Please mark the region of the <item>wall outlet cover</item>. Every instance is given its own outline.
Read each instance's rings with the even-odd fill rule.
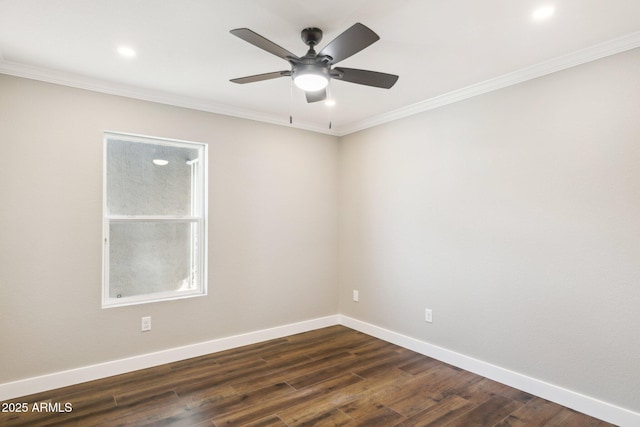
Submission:
[[[142,317],[141,322],[141,330],[142,332],[146,332],[151,330],[151,318],[150,316],[148,317]]]
[[[432,323],[433,319],[432,318],[432,310],[430,309],[425,309],[425,321],[431,323]]]

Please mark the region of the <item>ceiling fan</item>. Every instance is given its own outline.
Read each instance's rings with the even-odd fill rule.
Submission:
[[[278,71],[232,79],[231,82],[242,84],[255,82],[287,76],[291,77],[295,85],[305,91],[307,102],[311,103],[326,99],[326,88],[331,78],[357,84],[389,89],[395,84],[399,77],[395,75],[367,70],[339,67],[331,68],[335,64],[357,53],[377,41],[379,37],[376,33],[361,23],[356,23],[337,37],[317,53],[314,48],[321,41],[323,33],[319,28],[307,28],[301,31],[302,40],[309,48],[305,56],[299,57],[269,40],[247,28],[233,29],[230,33],[256,46],[289,62],[291,66],[291,70]]]

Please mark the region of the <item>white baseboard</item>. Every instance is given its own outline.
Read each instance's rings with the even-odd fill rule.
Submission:
[[[599,400],[510,370],[407,336],[346,316],[341,315],[339,321],[342,325],[444,362],[548,400],[611,423],[624,427],[640,426],[640,414]]]
[[[0,401],[138,370],[260,342],[339,324],[461,368],[518,389],[589,415],[623,427],[640,426],[640,414],[522,374],[413,338],[344,315],[333,315],[324,317],[194,344],[79,368],[16,381],[8,383],[0,384]]]
[[[0,384],[0,401],[6,400],[80,383],[147,368],[251,344],[334,325],[339,324],[339,315],[333,315],[296,323],[252,332],[155,352],[78,368],[25,379],[7,383]]]

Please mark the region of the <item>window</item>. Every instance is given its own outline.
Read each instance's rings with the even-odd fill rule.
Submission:
[[[107,132],[104,139],[103,249],[103,308],[206,295],[207,190],[207,146],[204,144]]]

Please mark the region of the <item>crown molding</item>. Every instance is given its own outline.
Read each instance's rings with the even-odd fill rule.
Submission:
[[[339,136],[344,136],[359,131],[424,112],[523,82],[619,53],[640,47],[640,31],[618,38],[614,39],[537,64],[475,84],[430,98],[420,102],[343,126],[339,127]]]
[[[209,100],[173,94],[161,91],[142,88],[122,83],[118,83],[67,72],[28,65],[5,60],[0,55],[0,74],[4,74],[77,88],[113,95],[202,111],[228,116],[273,124],[337,136],[337,131],[310,123],[297,121],[291,124],[280,116],[265,113],[226,105]]]
[[[65,72],[27,65],[4,60],[0,51],[0,74],[5,74],[109,94],[240,118],[300,129],[339,137],[447,105],[533,79],[622,52],[640,47],[640,31],[577,51],[472,85],[433,97],[408,106],[331,129],[311,123],[299,122],[290,123],[279,116],[225,105],[208,100],[156,91]]]

